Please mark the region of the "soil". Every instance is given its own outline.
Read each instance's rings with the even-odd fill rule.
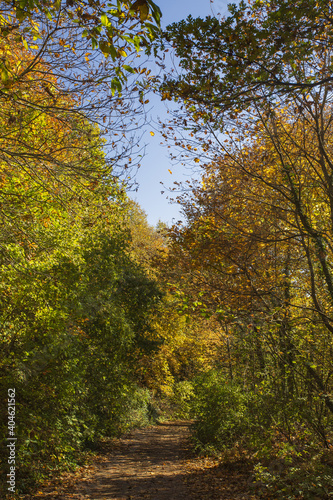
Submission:
[[[71,500],[181,500],[187,499],[200,500],[257,500],[251,487],[251,472],[247,463],[241,460],[226,464],[222,464],[217,460],[206,458],[199,459],[193,456],[189,440],[189,422],[175,421],[137,430],[120,439],[113,440],[107,452],[102,454],[95,466],[85,471],[76,483],[67,478],[62,481],[63,486],[37,493],[36,498]]]

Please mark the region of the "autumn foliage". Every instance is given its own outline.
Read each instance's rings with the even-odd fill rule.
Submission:
[[[170,45],[180,59],[181,72],[167,74],[159,87],[163,99],[175,99],[179,107],[173,121],[162,129],[164,140],[178,148],[179,154],[173,153],[175,159],[201,167],[200,177],[185,184],[178,200],[184,209],[185,221],[172,229],[170,254],[171,278],[187,310],[191,309],[198,317],[211,316],[220,323],[224,339],[216,371],[198,380],[197,436],[198,446],[207,450],[244,446],[257,458],[256,476],[276,498],[328,498],[332,475],[328,465],[332,444],[332,291],[332,133],[331,44],[323,46],[323,40],[330,40],[332,25],[324,13],[327,3],[319,13],[320,2],[287,6],[284,2],[241,2],[238,7],[231,5],[229,18],[186,19],[165,31],[162,47]],[[317,468],[319,487],[307,483],[306,477],[317,473],[307,468],[308,457],[317,453],[323,457]],[[314,26],[314,37],[310,43],[307,33]],[[292,28],[282,31],[282,25],[289,20]],[[277,475],[273,467],[276,459],[279,463]]]
[[[0,147],[1,401],[1,433],[6,436],[7,390],[15,386],[17,397],[17,494],[30,492],[57,471],[75,467],[101,439],[171,415],[195,419],[193,442],[198,452],[246,460],[262,497],[293,499],[330,498],[332,494],[333,216],[333,181],[332,2],[239,2],[226,18],[188,19],[166,29],[155,47],[155,56],[169,48],[179,59],[181,71],[146,79],[148,71],[133,61],[141,46],[153,53],[150,44],[158,32],[160,10],[151,0],[128,3],[74,2],[2,2],[0,22],[0,115],[1,143]],[[175,186],[185,219],[169,229],[162,223],[150,228],[142,209],[125,194],[139,160],[140,146],[134,138],[144,116],[145,93],[150,86],[177,107],[170,122],[161,124],[161,133],[175,158],[196,168],[193,180]]]

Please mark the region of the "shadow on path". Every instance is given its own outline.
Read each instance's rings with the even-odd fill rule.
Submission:
[[[251,464],[244,458],[226,462],[206,457],[194,457],[190,450],[188,437],[191,422],[177,421],[137,430],[126,436],[105,443],[106,448],[99,456],[98,461],[88,475],[81,476],[79,482],[67,484],[71,481],[59,481],[60,488],[46,490],[32,499],[51,500],[215,500],[259,500],[253,489]]]
[[[111,451],[109,458],[93,476],[90,480],[84,483],[80,483],[73,493],[65,498],[71,499],[112,500],[139,500],[143,499],[160,500],[182,500],[189,497],[184,480],[183,463],[187,446],[187,438],[189,434],[189,422],[171,422],[156,426],[134,431],[131,435],[120,440],[116,450]]]

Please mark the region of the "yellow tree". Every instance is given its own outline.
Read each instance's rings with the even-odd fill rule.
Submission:
[[[136,80],[144,78],[145,70],[138,69],[135,60],[141,44],[148,46],[159,26],[160,10],[151,0],[140,2],[125,3],[79,2],[2,2],[0,6],[0,94],[1,108],[0,119],[4,127],[0,136],[2,159],[16,168],[32,169],[35,163],[45,163],[53,173],[66,171],[69,175],[89,175],[97,180],[98,176],[85,160],[83,150],[99,136],[104,143],[105,161],[113,175],[129,176],[131,167],[136,165],[140,145],[134,147],[133,130],[139,126],[141,107],[139,90],[144,91],[145,86],[142,82],[135,88]],[[70,155],[65,153],[74,137],[86,145],[82,150],[82,173],[77,163],[71,165]],[[56,125],[59,133],[58,147],[50,151],[47,145],[56,138],[47,137],[48,124],[52,122],[50,133],[56,134]],[[44,122],[43,135],[38,142],[33,126],[38,121]],[[91,127],[83,126],[89,120]]]
[[[202,179],[182,201],[187,217],[184,227],[173,229],[174,250],[171,257],[177,262],[178,273],[185,278],[180,286],[198,310],[208,309],[217,315],[231,334],[231,350],[235,358],[241,360],[239,374],[253,382],[270,377],[278,397],[294,399],[296,393],[314,393],[320,402],[312,407],[318,418],[323,404],[329,412],[333,410],[330,393],[332,313],[331,262],[332,217],[331,180],[331,105],[327,88],[298,97],[297,101],[280,106],[268,102],[266,107],[253,107],[252,114],[235,113],[235,118],[224,126],[224,136],[212,132],[209,140],[203,135],[201,146],[205,153],[211,152],[212,161],[204,165]],[[194,157],[199,159],[200,140]],[[200,115],[195,111],[193,120],[200,121]],[[188,142],[187,151],[193,150],[193,145]]]

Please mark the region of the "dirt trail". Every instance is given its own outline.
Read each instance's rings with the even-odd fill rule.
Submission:
[[[110,446],[99,455],[95,465],[87,468],[85,473],[75,479],[70,473],[68,477],[59,478],[58,486],[44,489],[35,497],[44,500],[190,500],[258,500],[251,486],[251,468],[247,460],[239,458],[224,463],[210,458],[197,458],[191,453],[189,440],[190,422],[177,421],[157,425],[135,431],[128,435],[110,442]]]
[[[189,497],[184,480],[183,462],[185,456],[187,437],[189,433],[188,423],[178,422],[173,422],[135,431],[131,435],[120,440],[115,450],[111,451],[109,458],[86,484],[80,483],[76,489],[68,498],[74,499],[105,500],[139,500],[143,499],[160,500],[182,500]]]

